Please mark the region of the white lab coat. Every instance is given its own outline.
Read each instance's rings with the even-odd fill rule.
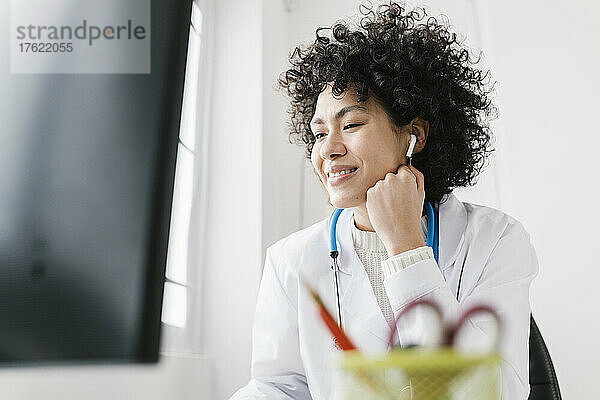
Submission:
[[[460,202],[452,193],[439,207],[439,268],[434,259],[421,261],[387,278],[384,283],[390,303],[396,315],[407,303],[420,298],[430,298],[442,306],[447,318],[454,318],[469,305],[483,303],[493,306],[502,320],[502,334],[499,348],[502,359],[502,398],[512,400],[527,399],[529,390],[528,377],[528,346],[530,307],[529,300],[529,286],[538,269],[537,259],[528,234],[518,221],[496,209]],[[317,224],[290,235],[271,246],[267,252],[254,321],[251,381],[233,395],[232,400],[253,399],[303,399],[328,400],[334,397],[334,369],[332,361],[336,352],[330,336],[318,316],[313,301],[299,283],[299,272],[311,282],[330,311],[335,314],[335,294],[329,255],[327,218]],[[344,328],[349,337],[362,352],[386,351],[389,327],[378,305],[367,275],[354,249],[351,231],[352,210],[344,210],[338,222],[338,243],[340,266],[340,288]],[[469,327],[477,335],[489,333],[489,320],[471,320]],[[456,298],[461,275],[460,292]]]

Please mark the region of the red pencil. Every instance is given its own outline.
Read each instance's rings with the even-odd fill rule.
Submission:
[[[311,295],[317,304],[319,308],[319,314],[329,330],[339,348],[344,351],[351,350],[355,350],[356,348],[354,345],[339,326],[328,311],[315,291],[313,290],[305,284]]]

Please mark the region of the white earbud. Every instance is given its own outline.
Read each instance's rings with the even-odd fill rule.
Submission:
[[[406,157],[411,158],[415,145],[417,141],[416,135],[412,134],[410,136],[410,141]]]

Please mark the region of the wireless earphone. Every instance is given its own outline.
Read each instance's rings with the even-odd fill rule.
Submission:
[[[406,156],[407,160],[407,165],[411,164],[412,155],[417,139],[416,135],[412,134],[410,136],[410,141],[408,149]]]

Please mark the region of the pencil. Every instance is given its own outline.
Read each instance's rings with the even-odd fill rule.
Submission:
[[[319,314],[321,318],[324,322],[332,335],[335,342],[341,350],[345,351],[350,350],[356,350],[355,346],[345,334],[333,318],[324,305],[321,300],[319,296],[309,287],[307,287],[312,297],[317,304],[319,308]]]

